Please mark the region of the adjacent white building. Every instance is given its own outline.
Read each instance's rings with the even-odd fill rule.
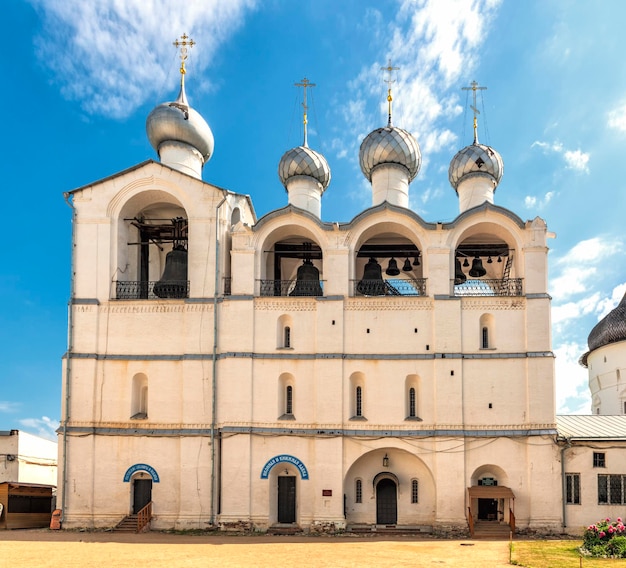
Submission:
[[[7,431],[0,431],[0,483],[7,482],[18,484],[31,484],[56,486],[57,480],[57,460],[58,450],[57,443],[16,429]]]
[[[152,502],[153,528],[207,528],[268,530],[276,527],[318,531],[367,530],[390,526],[437,532],[465,531],[480,521],[545,532],[562,531],[565,479],[555,413],[554,373],[547,278],[548,229],[541,218],[525,220],[494,203],[494,193],[504,171],[500,155],[476,140],[453,157],[448,177],[459,198],[460,214],[450,223],[427,222],[409,208],[409,186],[420,170],[421,154],[414,136],[391,123],[368,134],[360,147],[360,167],[372,186],[372,205],[347,223],[321,221],[322,196],[331,179],[328,162],[305,141],[282,157],[278,174],[288,193],[286,206],[257,219],[250,198],[202,181],[202,168],[213,152],[213,135],[203,118],[188,105],[183,82],[177,100],[157,106],[147,120],[148,136],[160,157],[66,193],[73,208],[73,261],[68,351],[65,357],[58,506],[63,509],[63,527],[109,527]]]

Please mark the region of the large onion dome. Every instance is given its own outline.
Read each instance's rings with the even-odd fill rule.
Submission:
[[[360,147],[359,155],[360,167],[367,180],[372,181],[372,171],[378,166],[384,164],[397,164],[405,167],[408,172],[408,181],[410,182],[416,177],[421,165],[421,153],[418,143],[410,133],[402,129],[390,125],[374,130],[364,139]]]
[[[287,188],[288,181],[298,176],[305,176],[313,178],[321,184],[323,191],[327,188],[330,182],[331,176],[330,168],[324,156],[306,146],[299,146],[285,152],[279,163],[278,170],[278,174],[282,184]]]
[[[458,185],[465,179],[476,176],[486,176],[492,179],[494,191],[503,176],[503,162],[501,157],[497,151],[490,147],[476,142],[464,148],[457,153],[452,160],[449,167],[449,182],[458,194]]]
[[[148,116],[146,123],[146,129],[149,140],[154,149],[159,152],[162,144],[166,142],[180,142],[188,145],[197,150],[201,155],[203,164],[209,160],[213,152],[214,146],[214,139],[213,134],[209,126],[199,113],[189,106],[185,92],[184,85],[181,81],[181,89],[176,101],[161,104],[154,108]]]
[[[626,340],[626,294],[617,306],[593,328],[588,337],[588,343],[589,351],[592,351],[608,344]]]

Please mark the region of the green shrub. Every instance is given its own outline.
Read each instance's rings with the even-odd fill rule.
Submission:
[[[583,544],[581,548],[581,553],[591,556],[600,557],[626,558],[626,527],[623,523],[619,517],[615,522],[608,518],[586,528],[583,538]]]

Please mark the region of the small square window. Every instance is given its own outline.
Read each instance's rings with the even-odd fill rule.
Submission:
[[[594,452],[593,455],[593,467],[602,467],[602,468],[606,467],[605,458],[605,453],[603,452]]]

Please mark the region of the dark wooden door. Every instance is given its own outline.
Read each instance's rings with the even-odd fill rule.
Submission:
[[[390,479],[383,479],[376,485],[377,524],[397,524],[397,488],[395,482]]]
[[[497,505],[498,503],[496,499],[491,499],[480,498],[478,501],[478,520],[497,520]]]
[[[296,519],[296,478],[292,476],[280,476],[278,479],[278,523],[295,523]]]
[[[152,479],[135,479],[133,483],[134,496],[133,497],[133,514],[137,513],[147,505],[151,501]]]

